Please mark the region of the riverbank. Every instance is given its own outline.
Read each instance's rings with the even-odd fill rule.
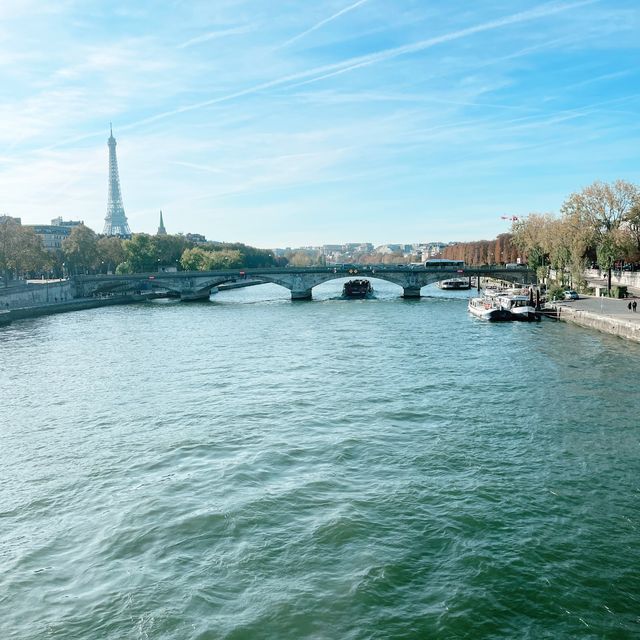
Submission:
[[[103,298],[84,298],[25,307],[21,307],[0,312],[0,326],[7,325],[16,320],[38,317],[46,315],[56,314],[102,307],[135,303],[145,301],[149,297],[142,295],[128,295],[124,296],[115,296]]]
[[[579,300],[558,301],[547,303],[546,308],[554,311],[558,320],[569,322],[587,328],[593,329],[629,340],[640,342],[640,309],[635,312],[627,307],[635,299],[617,299],[589,296],[582,296]]]

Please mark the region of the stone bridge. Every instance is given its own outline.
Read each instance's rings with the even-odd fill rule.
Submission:
[[[88,297],[103,294],[122,294],[134,292],[162,292],[187,300],[207,299],[215,288],[225,283],[244,282],[255,284],[262,283],[275,283],[289,290],[292,300],[308,300],[312,298],[312,291],[315,286],[331,280],[348,277],[361,278],[375,278],[394,283],[402,287],[404,298],[420,298],[422,287],[449,278],[477,278],[488,277],[515,283],[536,283],[535,272],[522,268],[488,267],[459,269],[448,267],[347,265],[338,267],[272,268],[199,272],[189,271],[118,275],[86,275],[74,276],[73,281],[76,297]]]

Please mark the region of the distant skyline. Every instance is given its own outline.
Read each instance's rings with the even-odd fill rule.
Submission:
[[[640,182],[640,4],[635,0],[524,1],[328,0],[313,2],[250,0],[85,1],[2,0],[0,10],[0,211],[30,224],[49,222],[52,218],[79,219],[101,232],[107,205],[109,122],[113,123],[125,211],[132,232],[156,233],[161,208],[167,233],[203,233],[208,239],[274,247],[371,242],[375,244],[489,239],[511,228],[506,216],[559,210],[564,198],[596,180]]]

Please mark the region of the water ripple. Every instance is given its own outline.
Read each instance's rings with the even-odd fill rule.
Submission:
[[[338,299],[339,291],[325,284],[311,304],[292,304],[280,289],[269,285],[219,294],[212,304],[154,304],[111,308],[19,322],[0,333],[0,463],[4,472],[0,513],[0,636],[4,638],[204,639],[574,638],[633,637],[638,634],[640,521],[637,515],[640,469],[640,399],[628,386],[640,373],[639,346],[560,323],[488,325],[468,319],[463,296],[433,297],[412,303],[398,300],[396,288],[379,284],[378,299],[355,304]],[[55,357],[42,351],[43,343],[55,345]]]

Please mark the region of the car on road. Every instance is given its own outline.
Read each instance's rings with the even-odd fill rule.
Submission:
[[[564,293],[564,299],[567,300],[575,300],[579,299],[579,296],[577,292],[573,290],[565,290]]]

